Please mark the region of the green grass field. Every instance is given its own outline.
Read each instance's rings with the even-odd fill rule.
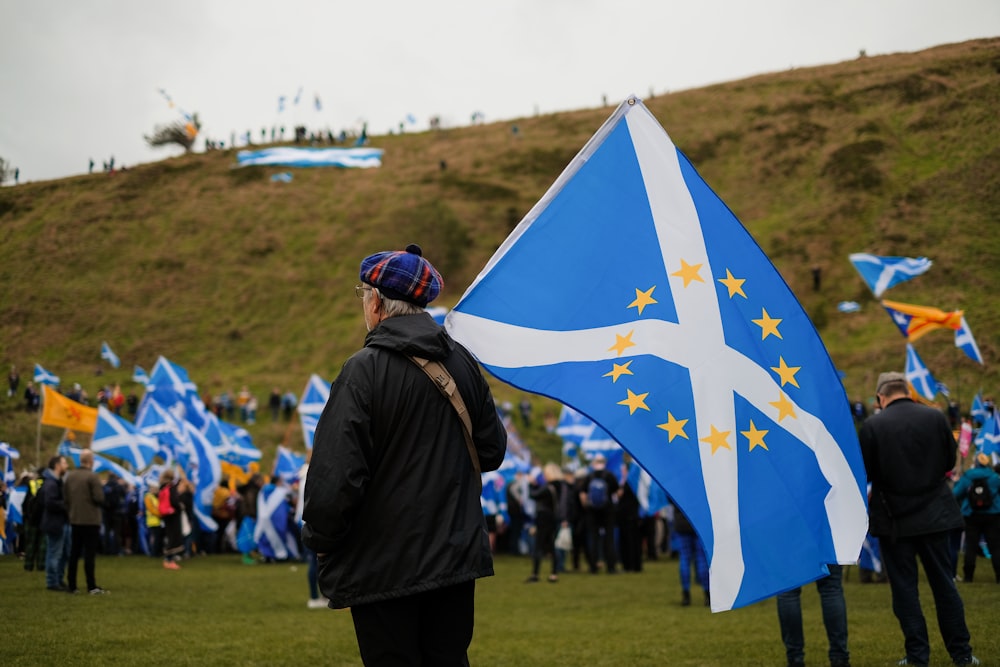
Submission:
[[[97,558],[97,581],[112,593],[101,597],[48,592],[44,588],[44,573],[24,571],[16,557],[0,557],[0,616],[3,628],[0,664],[10,666],[35,665],[361,665],[349,611],[308,610],[305,564],[242,565],[238,556],[205,556],[183,563],[182,571],[165,571],[158,560],[143,557]],[[682,666],[783,665],[785,661],[773,599],[741,609],[714,614],[700,604],[701,592],[694,586],[695,607],[681,608],[677,561],[662,560],[646,563],[644,573],[613,576],[568,573],[557,583],[524,584],[531,565],[527,558],[501,556],[496,559],[496,576],[478,582],[476,631],[469,657],[473,665],[675,665]],[[845,580],[852,664],[857,667],[894,664],[903,654],[901,633],[891,611],[888,585],[860,585],[855,568],[850,568]],[[996,664],[1000,651],[1000,586],[993,584],[988,562],[980,560],[978,576],[983,583],[960,584],[975,651],[985,665]],[[825,665],[827,647],[815,588],[802,591],[808,665]],[[921,589],[932,640],[932,664],[950,664],[937,631],[930,590]]]

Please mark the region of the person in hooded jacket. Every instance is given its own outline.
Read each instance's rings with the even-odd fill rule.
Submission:
[[[990,455],[980,452],[976,457],[976,465],[964,473],[953,488],[953,495],[960,504],[965,523],[965,547],[963,569],[963,582],[973,582],[979,548],[980,539],[984,538],[991,555],[991,561],[996,583],[1000,584],[1000,475],[992,469]],[[970,493],[975,488],[983,497],[980,502],[984,507],[974,507]]]
[[[481,484],[456,410],[412,356],[440,362],[453,378],[471,419],[474,448],[482,472],[498,469],[506,450],[506,435],[487,384],[471,354],[449,336],[424,309],[442,289],[441,276],[413,244],[404,251],[385,251],[363,259],[356,294],[361,298],[368,334],[363,348],[347,360],[334,383],[317,428],[304,494],[302,542],[318,553],[320,589],[334,608],[350,607],[361,656],[365,664],[467,665],[473,631],[475,579],[493,575],[492,555],[480,500]]]

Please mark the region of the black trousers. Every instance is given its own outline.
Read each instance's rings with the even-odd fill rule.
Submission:
[[[401,598],[350,607],[362,660],[366,666],[414,666],[467,667],[469,663],[467,653],[473,634],[475,580]]]
[[[991,560],[996,582],[1000,584],[1000,514],[975,513],[965,517],[965,548],[963,572],[965,582],[973,582],[979,548],[980,539],[984,537],[992,557]]]
[[[100,540],[100,525],[72,525],[72,532],[71,549],[67,577],[68,588],[72,591],[77,589],[77,580],[78,562],[81,555],[84,559],[84,570],[88,592],[97,587],[95,579],[95,565],[96,555]]]

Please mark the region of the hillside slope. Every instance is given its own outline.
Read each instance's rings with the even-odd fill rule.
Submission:
[[[144,165],[114,175],[98,174],[0,189],[0,362],[17,365],[25,382],[36,362],[95,393],[101,382],[127,381],[134,363],[149,369],[160,354],[186,367],[204,393],[248,385],[264,403],[272,385],[299,391],[311,372],[331,380],[365,334],[354,290],[360,257],[417,241],[447,280],[439,305],[453,305],[499,244],[612,111],[600,108],[420,134],[372,137],[371,144],[385,149],[384,166],[371,170],[298,169],[291,183],[270,182],[277,168],[237,168],[230,152],[195,154]],[[1000,38],[772,74],[644,100],[674,140],[755,237],[811,314],[844,378],[850,396],[869,396],[878,371],[903,367],[905,343],[846,259],[851,251],[933,258],[932,271],[889,292],[890,299],[964,310],[988,364],[983,370],[954,347],[950,332],[933,332],[916,344],[924,360],[966,405],[975,389],[999,386],[1000,310],[990,285],[997,283],[1000,243],[995,226],[1000,197]],[[0,439],[33,449],[38,423],[8,400],[0,411]],[[101,340],[107,340],[123,360],[123,369],[95,377]],[[288,437],[292,428],[260,424],[254,430],[264,448]],[[835,310],[841,300],[858,300],[863,312],[844,316]],[[812,266],[823,267],[822,287],[812,291]],[[518,401],[520,393],[498,386],[499,398]],[[60,435],[46,428],[43,448]]]

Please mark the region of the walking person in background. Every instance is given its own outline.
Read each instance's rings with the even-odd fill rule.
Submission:
[[[547,580],[552,583],[558,582],[558,573],[561,568],[555,544],[556,533],[563,526],[570,526],[568,521],[571,491],[563,480],[562,471],[557,464],[550,462],[544,466],[543,473],[544,479],[542,484],[532,483],[530,489],[530,497],[536,501],[536,514],[534,544],[532,563],[532,573],[527,582],[538,582],[541,560],[546,555],[551,555],[551,572]]]
[[[174,472],[168,469],[161,474],[159,482],[160,486],[158,493],[158,509],[160,518],[163,524],[163,568],[170,570],[178,570],[182,568],[178,562],[182,558],[184,551],[184,538],[182,525],[183,509],[178,488],[179,480],[175,478]]]
[[[940,410],[912,401],[906,375],[898,372],[880,373],[876,387],[876,405],[882,410],[863,423],[859,437],[867,474],[872,487],[869,509],[871,534],[879,538],[883,561],[892,592],[893,610],[903,631],[906,654],[899,665],[927,665],[931,659],[927,625],[920,605],[917,560],[921,562],[934,597],[938,623],[945,646],[956,665],[981,664],[972,652],[963,602],[955,585],[948,543],[949,532],[963,526],[963,517],[945,478],[956,461],[957,446],[946,417]]]
[[[94,456],[90,449],[83,449],[80,454],[80,466],[66,474],[65,487],[66,502],[72,531],[72,546],[68,569],[68,593],[77,593],[78,561],[82,554],[84,560],[84,570],[88,593],[92,595],[100,595],[108,592],[96,585],[96,556],[100,540],[100,531],[105,497],[100,478],[93,470]]]

